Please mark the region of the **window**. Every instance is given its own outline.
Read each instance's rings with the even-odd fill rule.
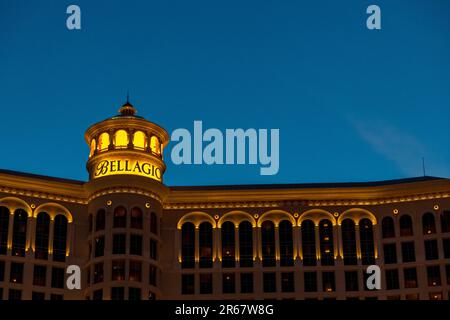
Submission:
[[[100,134],[98,142],[98,150],[101,151],[107,150],[109,146],[110,142],[110,138],[108,133],[104,132],[105,133]]]
[[[342,241],[344,260],[345,265],[357,265],[356,243],[355,224],[352,219],[345,219],[342,223],[341,229],[342,231]]]
[[[235,227],[232,222],[226,221],[228,222],[223,223],[221,227],[222,254],[222,267],[224,268],[235,267]]]
[[[156,300],[156,294],[154,292],[150,291],[149,290],[148,299],[149,300],[151,301]]]
[[[235,293],[235,275],[233,274],[223,274],[223,293],[226,294],[231,293]]]
[[[126,209],[122,206],[118,206],[120,207],[115,208],[113,218],[113,227],[116,228],[126,228],[127,224],[127,213]]]
[[[427,272],[428,286],[440,286],[441,284],[440,267],[438,266],[428,266],[427,268]]]
[[[150,258],[154,260],[157,260],[158,258],[158,244],[156,240],[152,239],[150,239]]]
[[[9,209],[3,206],[0,206],[0,255],[6,255],[7,251],[8,234],[9,224],[9,218],[10,214]]]
[[[160,143],[157,137],[156,136],[152,136],[150,140],[150,148],[153,154],[159,155],[161,154],[161,150]]]
[[[5,267],[5,261],[0,261],[0,282],[3,282],[4,281]]]
[[[153,286],[157,286],[157,278],[158,270],[156,266],[150,265],[149,268],[149,284]]]
[[[190,295],[195,294],[195,278],[194,274],[182,274],[182,294],[185,295]]]
[[[182,227],[182,268],[194,268],[195,264],[195,226],[191,223],[184,223]]]
[[[104,272],[103,263],[98,263],[94,265],[94,284],[97,283],[103,282],[104,276]]]
[[[321,261],[321,265],[326,266],[330,266],[334,265],[334,255],[333,232],[333,227],[332,222],[326,219],[320,221],[319,226],[320,249],[321,257],[320,255]]]
[[[281,275],[281,291],[284,292],[293,292],[295,291],[295,287],[294,274],[293,272],[282,272]]]
[[[38,259],[47,260],[48,258],[49,239],[50,221],[50,216],[45,212],[41,212],[37,215],[36,222],[35,248],[35,258]]]
[[[212,268],[212,254],[213,246],[212,225],[208,222],[202,222],[199,227],[199,244],[200,268]]]
[[[345,274],[345,290],[348,291],[358,291],[359,289],[358,276],[358,272],[356,271],[346,271]]]
[[[395,237],[395,228],[394,221],[392,217],[384,217],[382,221],[382,237],[385,238],[391,238]]]
[[[444,211],[441,216],[441,229],[443,233],[450,232],[450,211]]]
[[[276,262],[275,257],[275,227],[273,222],[267,220],[262,223],[261,228],[262,250],[262,259],[263,267],[268,267],[275,266]]]
[[[9,289],[9,300],[14,301],[21,300],[22,296],[22,291],[20,290],[13,289]]]
[[[131,218],[130,225],[131,223],[131,228],[140,229],[144,228],[143,227],[143,214],[141,209],[137,207],[134,207],[131,211]]]
[[[157,216],[155,212],[151,212],[150,217],[150,232],[156,235],[158,234],[158,221]]]
[[[385,264],[393,264],[397,263],[397,259],[396,244],[394,243],[389,243],[391,244],[387,244],[383,245],[384,256],[384,260]]]
[[[428,240],[424,241],[425,248],[425,252],[426,260],[435,260],[439,258],[437,240]]]
[[[65,272],[64,268],[60,268],[54,267],[52,269],[52,274],[51,287],[54,288],[64,288],[64,272]]]
[[[102,257],[104,254],[105,241],[105,237],[103,236],[95,238],[95,257]]]
[[[23,273],[24,267],[23,263],[13,263],[15,262],[11,263],[10,278],[10,282],[13,283],[17,283],[19,284],[23,283]]]
[[[371,265],[375,263],[374,243],[373,234],[373,229],[372,222],[368,219],[363,219],[359,222],[360,236],[361,255],[362,265]]]
[[[326,292],[333,292],[336,290],[335,285],[335,276],[334,272],[322,272],[322,277],[323,291]]]
[[[408,215],[404,215],[400,218],[399,223],[400,221],[400,236],[412,236],[413,234],[412,218]]]
[[[133,301],[137,301],[141,300],[141,290],[140,288],[136,288],[130,287],[129,289],[129,293],[128,300]]]
[[[241,273],[240,275],[241,293],[253,293],[253,273]]]
[[[434,215],[433,214],[428,212],[429,213],[425,213],[422,217],[422,225],[423,233],[424,235],[428,234],[432,234],[436,233],[436,228]]]
[[[32,300],[38,301],[42,301],[45,300],[45,293],[41,292],[34,292],[33,290],[32,295]]]
[[[145,134],[141,131],[136,131],[133,136],[133,145],[135,149],[141,150],[145,150],[145,149],[147,146],[147,139]]]
[[[97,289],[99,290],[94,290],[93,293],[93,300],[97,301],[99,300],[103,300],[103,289]]]
[[[399,277],[397,268],[392,270],[387,270],[385,271],[386,283],[386,289],[388,290],[392,290],[399,289]]]
[[[435,293],[430,293],[429,296],[429,300],[442,300],[443,296],[442,297],[442,292],[433,292]]]
[[[33,278],[33,285],[36,286],[46,286],[46,270],[47,272],[46,266],[35,265],[34,267]]]
[[[96,217],[95,230],[97,231],[104,230],[105,228],[105,210],[101,209],[99,210],[98,211]]]
[[[304,272],[304,291],[307,292],[316,292],[317,290],[317,273],[315,272]]]
[[[293,233],[292,222],[284,220],[279,223],[279,238],[280,262],[280,266],[291,266],[294,264],[293,255]]]
[[[142,263],[139,261],[130,261],[129,280],[132,281],[141,281],[142,277]]]
[[[416,268],[406,268],[403,270],[404,276],[405,288],[417,288],[418,286],[417,277],[417,273]]]
[[[113,260],[112,263],[112,281],[121,281],[125,280],[125,260]]]
[[[404,242],[401,244],[402,252],[402,258],[404,263],[411,262],[415,262],[415,247],[414,242]]]
[[[116,149],[123,149],[127,148],[129,140],[128,137],[128,133],[124,130],[119,130],[115,132],[114,140],[114,144]]]
[[[124,234],[114,234],[113,237],[113,254],[125,254],[126,250],[126,235]]]
[[[142,236],[140,235],[130,235],[130,254],[132,255],[136,255],[141,256],[142,254]]]
[[[263,291],[266,293],[272,293],[277,291],[276,284],[276,273],[274,272],[266,272],[264,273],[263,274]]]
[[[443,243],[444,257],[445,259],[449,259],[450,257],[450,238],[446,239],[443,239]]]
[[[212,279],[212,274],[208,273],[206,274],[200,274],[200,294],[212,294],[213,286]]]
[[[303,257],[303,266],[315,266],[317,261],[316,249],[315,238],[315,226],[313,221],[309,220],[306,220],[301,223],[302,245]]]
[[[13,236],[12,251],[12,255],[15,256],[24,257],[25,255],[26,236],[27,230],[27,221],[28,217],[26,212],[22,209],[17,209],[14,214],[13,227]]]
[[[239,259],[240,267],[253,267],[253,228],[250,222],[244,221],[239,224]]]
[[[124,300],[124,294],[125,292],[123,287],[112,287],[111,290],[111,300],[115,301]]]
[[[55,217],[54,223],[53,254],[53,261],[61,262],[65,262],[66,258],[67,234],[68,222],[67,218],[63,215],[60,214]]]

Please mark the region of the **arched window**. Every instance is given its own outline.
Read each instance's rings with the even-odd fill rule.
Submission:
[[[50,216],[45,212],[41,212],[37,215],[36,224],[35,247],[35,258],[44,260],[48,259],[49,236],[50,226]]]
[[[27,214],[25,210],[21,209],[17,209],[14,214],[13,228],[13,232],[12,255],[17,256],[24,257],[25,255],[26,238],[27,228]]]
[[[199,227],[199,248],[200,268],[212,268],[212,258],[213,244],[212,225],[208,222],[202,222]]]
[[[444,211],[441,215],[441,229],[443,233],[450,232],[450,211]]]
[[[157,216],[155,212],[151,212],[150,217],[150,232],[156,235],[158,234],[158,221]]]
[[[309,220],[304,220],[301,225],[302,241],[303,263],[303,265],[308,266],[315,266],[317,262],[316,248],[315,237],[315,225],[313,221]]]
[[[373,231],[373,227],[372,222],[368,219],[362,219],[359,224],[360,234],[361,255],[362,265],[371,265],[375,263],[374,242]]]
[[[157,137],[156,136],[152,136],[150,140],[150,148],[152,152],[153,153],[159,155],[161,154],[161,150],[160,143]]]
[[[333,225],[329,220],[325,219],[320,221],[319,226],[320,249],[321,255],[321,265],[326,266],[330,266],[334,265],[334,253],[333,230]]]
[[[90,148],[90,152],[89,156],[90,158],[93,154],[94,155],[96,147],[96,143],[95,139],[92,139],[91,141]]]
[[[117,130],[115,134],[114,144],[116,149],[122,149],[127,148],[129,142],[128,139],[128,133],[124,130]]]
[[[194,268],[195,264],[195,225],[189,222],[183,224],[182,229],[182,237],[181,235],[182,241],[182,268]]]
[[[131,211],[131,218],[130,225],[131,223],[131,228],[140,229],[144,228],[143,227],[143,214],[141,209],[137,207],[133,207]]]
[[[428,234],[432,234],[436,233],[436,228],[434,215],[433,214],[428,212],[429,213],[425,213],[422,217],[422,223],[423,233],[424,235]]]
[[[240,267],[253,267],[253,228],[250,222],[244,221],[239,224],[239,253]]]
[[[68,220],[64,215],[60,214],[55,217],[54,224],[53,250],[53,260],[60,262],[65,262],[66,254],[67,240],[67,236]]]
[[[382,234],[383,238],[391,238],[395,237],[395,228],[394,221],[392,217],[386,216],[388,217],[384,217],[382,221]]]
[[[276,265],[275,248],[275,227],[272,221],[267,220],[262,223],[261,228],[262,252],[262,257],[263,267],[270,267]]]
[[[344,265],[357,265],[356,237],[355,224],[353,220],[349,219],[345,219],[342,223],[341,227],[342,235],[342,244],[344,259]]]
[[[280,266],[293,266],[293,232],[292,223],[286,220],[282,220],[279,225],[279,236],[280,258]]]
[[[133,136],[133,145],[135,149],[141,150],[145,150],[145,149],[147,145],[147,140],[145,135],[144,132],[140,131],[136,131]]]
[[[118,206],[120,207],[116,207],[114,211],[113,223],[113,227],[116,228],[126,228],[127,224],[127,214],[126,209],[122,206]]]
[[[3,206],[0,206],[0,255],[6,255],[7,253],[8,232],[9,226],[9,219],[10,213],[8,208]]]
[[[412,236],[413,234],[412,218],[408,215],[402,215],[399,221],[400,227],[400,236]]]
[[[104,230],[105,228],[105,214],[106,214],[104,209],[99,209],[96,216],[95,230],[97,231]]]
[[[235,227],[232,222],[226,221],[228,222],[223,223],[221,229],[222,253],[222,267],[226,268],[229,267],[235,267]]]
[[[110,137],[108,133],[104,132],[105,133],[100,134],[98,141],[98,150],[101,151],[108,150],[110,143]]]

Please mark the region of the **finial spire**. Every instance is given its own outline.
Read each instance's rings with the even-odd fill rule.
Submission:
[[[137,111],[129,101],[129,90],[127,90],[127,96],[126,103],[119,109],[119,113],[123,116],[134,116],[137,112]]]

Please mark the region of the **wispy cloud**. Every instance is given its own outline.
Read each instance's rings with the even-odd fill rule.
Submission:
[[[438,154],[433,153],[427,148],[426,144],[414,135],[384,121],[376,120],[366,121],[356,120],[352,117],[347,118],[355,129],[358,135],[372,147],[377,152],[396,164],[400,171],[409,176],[418,176],[422,171],[421,160],[424,156],[428,165],[427,175],[448,176],[450,171],[450,166],[444,162]]]

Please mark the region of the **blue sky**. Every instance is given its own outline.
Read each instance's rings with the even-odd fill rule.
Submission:
[[[87,180],[85,164],[89,152],[83,136],[87,127],[114,114],[124,101],[127,89],[131,91],[131,100],[141,116],[159,124],[171,132],[178,127],[192,129],[194,120],[202,120],[204,128],[280,128],[280,172],[274,176],[259,176],[259,166],[238,166],[174,165],[168,156],[165,182],[169,185],[187,185],[356,181],[382,180],[422,175],[422,157],[426,157],[427,175],[450,177],[450,2],[445,0],[307,1],[136,1],[53,0],[46,1],[1,0],[0,5],[0,63],[1,149],[0,168],[75,179]],[[82,14],[82,31],[69,31],[66,27],[66,7],[71,4],[80,5]],[[371,31],[366,28],[366,7],[371,4],[380,5],[382,14],[382,30]]]

